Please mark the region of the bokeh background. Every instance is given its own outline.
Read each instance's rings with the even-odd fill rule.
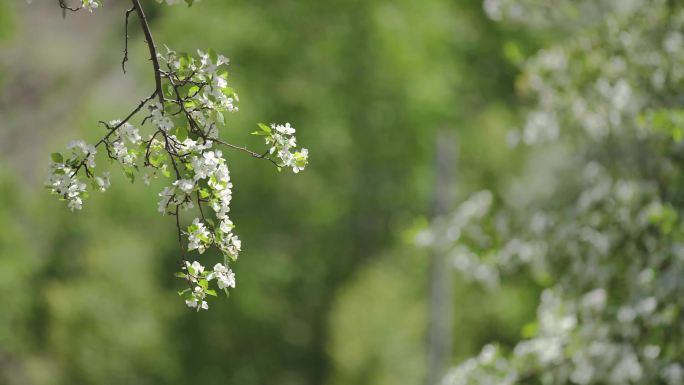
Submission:
[[[148,55],[135,17],[131,18],[129,72],[121,71],[125,1],[109,1],[98,13],[67,13],[65,20],[55,1],[0,0],[0,384],[276,384],[379,385],[424,383],[426,368],[430,254],[414,245],[415,233],[431,220],[440,179],[435,162],[437,143],[446,139],[455,152],[449,206],[476,190],[507,183],[520,161],[520,152],[506,146],[507,131],[521,119],[514,85],[521,59],[542,44],[541,37],[487,19],[480,0],[205,0],[190,7],[168,7],[144,0],[157,43],[180,51],[213,48],[231,58],[231,79],[240,96],[240,112],[230,115],[224,137],[255,147],[261,143],[249,134],[257,121],[293,122],[301,144],[310,149],[310,165],[301,175],[288,175],[240,153],[229,153],[234,190],[232,213],[244,250],[235,268],[238,283],[230,298],[213,301],[209,312],[190,312],[176,294],[181,284],[173,276],[176,257],[174,223],[156,212],[157,194],[164,182],[132,185],[114,169],[111,191],[91,197],[82,212],[72,213],[42,187],[50,153],[76,138],[95,141],[102,132],[96,121],[120,118],[153,88]],[[505,346],[518,340],[522,326],[534,318],[540,287],[525,278],[508,280],[503,290],[491,292],[455,279],[452,364],[477,353],[485,343],[496,340]]]

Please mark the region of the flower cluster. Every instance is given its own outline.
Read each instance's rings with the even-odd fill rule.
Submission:
[[[467,278],[482,283],[493,290],[512,273],[527,275],[543,288],[535,320],[522,329],[523,338],[509,351],[487,344],[478,356],[465,360],[449,372],[442,383],[446,385],[541,383],[551,385],[684,384],[682,353],[684,287],[679,283],[684,269],[684,207],[679,197],[684,193],[679,172],[684,166],[681,154],[684,132],[684,112],[670,106],[682,97],[684,46],[684,6],[663,0],[625,2],[572,0],[485,0],[485,10],[493,19],[507,19],[539,27],[576,28],[572,37],[525,60],[520,85],[537,101],[518,131],[513,133],[511,143],[525,143],[533,161],[513,186],[500,192],[477,193],[461,205],[453,215],[435,221],[431,228],[420,234],[419,242],[449,256],[453,267]]]
[[[92,178],[97,189],[104,192],[109,186],[109,181],[108,174],[98,177],[93,174],[96,164],[95,160],[96,150],[94,146],[86,144],[84,141],[72,141],[66,148],[72,151],[70,155],[66,157],[60,153],[53,153],[51,156],[51,161],[49,165],[49,172],[45,184],[51,193],[59,195],[61,199],[66,200],[70,211],[81,210],[83,202],[88,196],[85,183],[81,181],[78,175],[79,170],[83,169],[88,177]]]
[[[87,9],[91,12],[96,9],[101,5],[101,2],[97,0],[82,0],[82,6]]]
[[[82,209],[83,199],[87,196],[86,189],[86,185],[76,178],[72,177],[73,171],[71,167],[58,160],[50,163],[49,168],[49,174],[46,183],[52,193],[57,194],[63,199],[67,201],[68,207],[71,211]]]
[[[174,124],[170,117],[164,115],[164,109],[160,102],[154,102],[147,106],[150,112],[150,120],[154,126],[165,133],[169,133],[174,127]]]
[[[220,289],[235,288],[235,276],[233,272],[223,264],[218,263],[214,266],[213,270],[214,271],[207,276],[207,280],[210,281],[215,278],[217,281],[217,285]]]
[[[123,122],[117,120],[109,122],[109,125],[113,127],[121,125],[107,143],[110,145],[111,153],[115,160],[126,166],[132,166],[136,163],[137,157],[137,147],[141,144],[142,139],[137,128],[127,122]],[[134,147],[131,148],[127,147],[127,144]]]
[[[218,135],[218,125],[225,124],[224,112],[237,112],[238,95],[228,83],[228,76],[227,67],[229,63],[229,59],[211,50],[204,52],[198,50],[198,57],[176,52],[167,48],[167,55],[159,55],[159,59],[167,64],[168,72],[166,76],[172,85],[170,95],[183,111],[189,122],[192,130],[197,130],[199,135],[206,139],[216,139]]]
[[[157,86],[152,94],[141,102],[125,119],[102,123],[107,131],[94,146],[81,141],[72,142],[68,147],[70,155],[52,154],[46,186],[49,190],[68,202],[69,210],[80,210],[89,193],[84,178],[90,180],[93,190],[105,191],[110,187],[109,173],[95,174],[97,147],[103,146],[108,159],[119,166],[132,183],[138,176],[148,185],[152,179],[162,176],[170,180],[159,194],[158,210],[162,215],[175,215],[183,270],[176,275],[188,282],[189,288],[180,293],[188,306],[198,310],[209,308],[205,298],[216,294],[209,286],[215,279],[218,288],[225,291],[235,287],[235,277],[228,264],[237,260],[242,243],[234,231],[235,226],[229,215],[233,187],[226,157],[216,146],[222,145],[271,162],[279,167],[289,167],[296,173],[304,169],[307,163],[308,150],[294,151],[296,145],[295,130],[289,124],[265,126],[268,131],[266,143],[272,147],[261,155],[244,147],[232,144],[220,138],[220,128],[226,124],[225,114],[237,111],[238,95],[229,84],[228,58],[211,50],[197,52],[195,56],[167,49],[166,55],[157,54],[154,66]],[[198,262],[188,263],[186,253],[202,254],[213,247],[222,254],[222,263],[217,263],[212,271],[208,271]],[[181,211],[195,210],[199,211],[189,226],[181,227]],[[81,7],[92,11],[103,4],[98,0],[80,0]],[[183,2],[180,0],[157,0],[171,5]],[[134,126],[133,120],[138,114],[143,115]],[[59,3],[71,10],[79,10],[64,3]],[[183,0],[190,6],[194,0]],[[141,132],[147,126],[150,133]],[[150,43],[151,51],[157,49]]]
[[[227,292],[227,288],[235,288],[235,276],[231,269],[221,263],[217,263],[214,267],[212,271],[207,271],[203,265],[196,261],[191,263],[186,261],[181,272],[176,275],[189,283],[189,287],[178,293],[185,298],[185,302],[188,307],[194,308],[198,311],[203,309],[208,310],[208,304],[205,300],[207,296],[217,296],[216,290],[210,288],[210,281],[216,280],[216,287]]]
[[[288,122],[284,125],[278,124],[272,124],[269,126],[260,122],[259,126],[260,130],[254,131],[252,134],[265,137],[265,143],[270,146],[268,153],[277,157],[277,163],[279,167],[291,168],[294,173],[297,173],[305,168],[308,163],[308,149],[304,148],[300,150],[296,149],[297,144],[295,134],[296,130]]]

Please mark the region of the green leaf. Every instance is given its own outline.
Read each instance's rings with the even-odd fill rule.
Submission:
[[[217,296],[217,295],[216,291],[212,289],[207,289],[209,290],[205,290],[206,294],[213,296]]]
[[[271,134],[271,128],[267,125],[263,123],[258,123],[258,127],[262,129],[262,131],[263,131],[268,134]]]
[[[218,56],[216,52],[211,48],[209,48],[208,53],[210,60],[214,63],[216,63],[218,60]]]
[[[180,65],[179,71],[181,72],[185,72],[190,64],[192,60],[192,59],[189,54],[185,53],[181,53],[177,56],[179,57],[178,61]]]
[[[57,152],[51,154],[51,160],[56,163],[63,163],[64,160],[62,154],[61,154]]]
[[[188,131],[186,127],[184,126],[178,126],[176,130],[176,135],[177,139],[181,142],[184,142],[188,137]]]
[[[155,167],[159,167],[163,164],[164,156],[159,154],[151,154],[149,158],[150,164]]]
[[[206,218],[206,222],[213,228],[217,228],[216,227],[214,220],[210,218]]]
[[[132,183],[134,183],[135,179],[135,177],[134,170],[131,168],[126,168],[125,167],[124,172],[126,176],[130,181]]]
[[[537,335],[538,329],[538,325],[536,321],[535,322],[531,322],[525,325],[524,326],[521,331],[521,336],[526,339],[532,338],[533,337]]]
[[[192,96],[196,94],[199,90],[200,88],[196,85],[189,88],[187,94],[188,96]]]

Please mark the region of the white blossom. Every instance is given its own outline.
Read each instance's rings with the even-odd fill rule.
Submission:
[[[161,130],[165,132],[170,132],[174,126],[170,118],[164,115],[164,110],[159,102],[154,102],[149,105],[149,109],[151,114],[151,123]]]
[[[231,288],[235,288],[235,276],[231,269],[220,263],[217,263],[214,267],[212,273],[208,275],[207,280],[209,281],[215,278],[217,282],[219,289]]]
[[[49,166],[49,172],[45,184],[51,192],[58,195],[63,199],[67,201],[68,208],[72,211],[82,209],[83,200],[86,189],[86,184],[79,180],[74,174],[74,170],[62,163],[51,162]]]
[[[295,129],[289,124],[273,126],[273,133],[266,141],[272,145],[271,156],[261,155],[219,139],[219,127],[225,125],[224,113],[237,111],[238,94],[231,87],[226,69],[230,59],[211,51],[198,51],[198,57],[177,53],[167,48],[166,55],[158,53],[157,58],[166,68],[156,69],[165,87],[163,96],[156,92],[142,101],[124,121],[113,120],[103,125],[109,130],[94,146],[80,140],[69,143],[70,154],[53,153],[45,186],[66,201],[70,210],[80,210],[88,194],[85,181],[89,181],[93,189],[105,192],[111,185],[109,171],[97,176],[94,171],[96,147],[102,145],[108,158],[120,167],[132,183],[139,177],[148,186],[151,179],[163,176],[173,180],[159,192],[158,212],[176,216],[178,231],[187,236],[187,251],[203,254],[211,245],[222,252],[224,263],[236,260],[241,249],[241,241],[234,232],[235,226],[229,217],[233,186],[227,161],[222,152],[212,147],[217,143],[244,150],[259,158],[266,158],[280,167],[289,167],[296,173],[304,169],[308,161],[308,149],[296,150]],[[215,280],[219,289],[235,288],[235,275],[226,265],[218,263],[210,273],[198,262],[185,262],[177,276],[187,281],[192,287],[180,292],[187,306],[199,310],[209,308],[205,297],[217,295],[208,283]],[[185,211],[195,208],[196,201],[203,219],[195,218],[184,232],[180,227],[180,209]],[[73,0],[91,12],[105,3],[99,0]],[[170,5],[183,3],[192,4],[194,0],[156,0]],[[151,133],[142,134],[146,124]],[[132,124],[141,121],[140,129]],[[171,97],[165,93],[171,89]],[[180,251],[185,259],[185,250]]]
[[[179,190],[188,195],[191,194],[194,189],[195,185],[193,181],[191,180],[185,179],[181,179],[173,182],[173,186],[177,187]]]
[[[207,229],[205,225],[201,222],[199,218],[195,218],[192,223],[192,224],[188,229],[188,251],[197,250],[201,254],[203,253],[211,242],[211,233]]]
[[[109,172],[105,172],[101,177],[95,177],[95,181],[98,187],[99,191],[104,192],[109,188],[111,184],[110,181],[110,176]]]
[[[262,130],[261,132],[258,131],[254,133],[260,135],[265,135],[265,140],[266,144],[271,146],[268,151],[269,154],[276,155],[278,159],[280,167],[284,167],[291,168],[295,174],[303,170],[308,163],[308,149],[304,148],[297,150],[296,145],[295,129],[289,122],[284,125],[278,124],[271,124],[269,129],[265,126],[260,126]]]
[[[95,156],[97,152],[94,146],[88,144],[81,140],[73,141],[68,144],[67,149],[71,149],[76,160],[83,161],[87,167],[94,168],[96,167]]]
[[[203,288],[197,285],[192,292],[190,299],[185,300],[186,305],[191,308],[196,308],[198,311],[203,309],[206,310],[208,309],[208,303],[203,299],[207,296]]]
[[[530,166],[512,187],[484,195],[490,199],[467,199],[452,215],[438,219],[419,236],[421,243],[451,257],[452,266],[467,278],[489,285],[495,276],[502,281],[511,275],[524,273],[544,287],[534,322],[524,328],[525,337],[515,344],[511,353],[500,352],[488,344],[478,356],[460,362],[444,377],[443,385],[537,383],[565,385],[683,384],[684,378],[679,349],[682,324],[675,318],[682,306],[682,286],[677,283],[684,265],[682,235],[684,231],[678,172],[666,175],[652,170],[679,169],[683,116],[681,108],[672,105],[684,77],[684,34],[684,7],[665,0],[646,1],[578,0],[485,0],[484,10],[492,19],[513,21],[537,28],[553,27],[565,32],[563,38],[523,61],[519,82],[532,106],[514,140],[528,145]],[[628,148],[639,148],[639,158],[632,155]]]
[[[91,12],[99,7],[100,5],[99,1],[95,0],[82,0],[83,7],[87,9]]]

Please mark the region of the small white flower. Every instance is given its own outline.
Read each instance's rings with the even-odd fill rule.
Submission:
[[[194,261],[191,263],[190,263],[186,261],[187,266],[192,268],[195,272],[196,273],[193,275],[198,275],[202,273],[204,270],[204,266],[199,263],[200,262]]]
[[[192,225],[188,229],[188,251],[197,250],[201,255],[211,243],[210,234],[203,223],[198,218],[194,218]]]
[[[182,179],[181,180],[177,180],[172,184],[175,186],[179,189],[184,193],[189,195],[190,194],[191,194],[195,186],[192,180]]]
[[[95,181],[98,187],[98,191],[105,192],[110,186],[110,177],[109,172],[105,172],[102,177],[95,177]]]
[[[158,194],[161,198],[158,204],[158,211],[163,214],[167,213],[171,205],[173,205],[175,201],[175,189],[167,186]]]
[[[278,166],[291,168],[294,173],[298,173],[304,169],[308,162],[308,150],[304,147],[300,152],[295,149],[297,142],[293,134],[297,131],[288,122],[284,125],[276,124],[271,124],[271,129],[265,137],[266,144],[271,146],[268,151],[269,154],[275,154],[280,161]]]
[[[79,161],[83,161],[87,167],[94,168],[96,167],[95,160],[96,150],[94,146],[88,144],[81,140],[76,140],[78,141],[73,141],[68,144],[67,149],[71,149],[74,155]]]
[[[142,174],[143,182],[146,186],[148,186],[150,185],[150,175],[146,172],[145,172]]]
[[[94,0],[82,0],[82,4],[84,8],[88,9],[91,12],[93,12],[93,10],[98,8],[100,4],[99,3],[98,1]]]
[[[207,277],[207,280],[217,279],[217,284],[220,289],[231,288],[235,288],[236,283],[234,274],[231,269],[228,268],[222,264],[218,263],[214,266],[212,273]]]
[[[229,234],[232,230],[234,226],[233,222],[229,219],[228,218],[224,218],[221,222],[219,228],[221,232],[225,234]]]
[[[287,135],[292,135],[296,132],[295,128],[290,125],[290,123],[286,123],[285,125],[278,125],[272,124],[271,127],[280,133]]]
[[[136,145],[140,143],[142,139],[137,128],[127,122],[119,128],[120,137],[124,138],[132,144]]]
[[[168,117],[163,115],[163,108],[159,102],[154,102],[148,107],[151,113],[151,123],[161,130],[165,132],[170,132],[174,126],[172,121]]]

